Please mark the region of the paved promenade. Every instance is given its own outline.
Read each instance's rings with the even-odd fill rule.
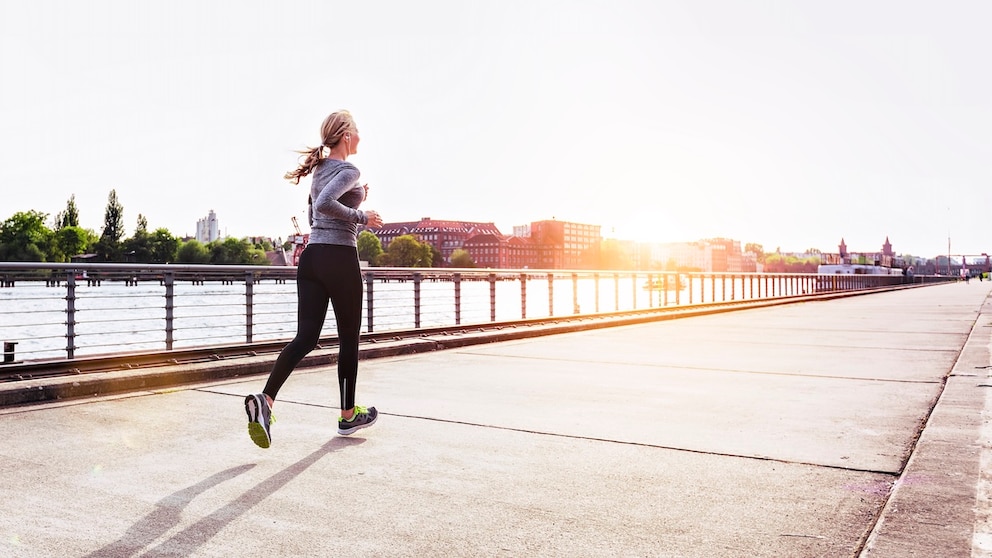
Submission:
[[[348,439],[334,435],[337,391],[334,367],[300,369],[287,383],[276,406],[272,448],[261,450],[248,440],[242,398],[265,383],[260,375],[182,387],[0,409],[4,442],[0,448],[0,556],[81,557],[495,556],[824,557],[992,557],[992,384],[989,348],[992,341],[992,283],[970,282],[586,331],[361,362],[358,402],[380,408],[380,423]]]

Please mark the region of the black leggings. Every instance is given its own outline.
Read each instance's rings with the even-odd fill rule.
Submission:
[[[336,321],[339,341],[338,371],[341,409],[346,410],[355,407],[355,385],[357,374],[363,289],[361,272],[356,248],[342,245],[322,244],[309,244],[300,256],[297,274],[298,308],[298,330],[296,336],[282,351],[276,361],[263,391],[274,400],[279,390],[300,361],[316,347],[324,323],[329,301],[332,305]]]

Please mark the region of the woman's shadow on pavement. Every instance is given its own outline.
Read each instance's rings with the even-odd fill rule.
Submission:
[[[145,552],[144,556],[188,556],[228,524],[277,491],[324,456],[344,447],[358,445],[366,440],[359,438],[334,438],[310,454],[246,491],[238,498],[196,522]],[[156,503],[156,508],[133,525],[117,540],[89,554],[84,558],[94,558],[110,556],[121,557],[136,556],[165,533],[180,523],[183,510],[196,496],[223,482],[230,480],[254,468],[256,464],[245,464],[216,473],[197,483],[167,496]]]

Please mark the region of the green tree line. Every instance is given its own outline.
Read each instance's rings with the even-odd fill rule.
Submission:
[[[57,214],[49,227],[48,214],[33,210],[15,213],[0,224],[0,261],[17,262],[68,262],[79,256],[88,255],[87,261],[100,263],[113,262],[269,265],[265,251],[273,248],[268,242],[253,242],[248,239],[221,239],[205,244],[193,239],[185,240],[175,237],[165,227],[149,231],[147,219],[139,213],[134,234],[127,238],[123,220],[123,207],[117,197],[116,190],[111,190],[104,216],[104,226],[100,234],[79,225],[79,214],[74,195],[69,198],[65,210]]]
[[[100,234],[79,225],[79,212],[74,195],[69,198],[64,211],[59,212],[49,224],[48,214],[34,210],[16,213],[0,223],[0,261],[68,262],[85,254],[90,262],[218,264],[246,264],[269,265],[265,252],[274,248],[267,242],[255,243],[248,239],[225,238],[205,244],[194,239],[184,240],[175,236],[166,228],[149,229],[147,218],[139,213],[133,235],[127,238],[123,218],[124,210],[115,190],[111,190],[104,215],[104,225]],[[442,254],[431,244],[419,241],[412,235],[399,236],[384,250],[379,239],[371,231],[363,231],[357,239],[360,258],[376,266],[401,267],[438,267],[444,264]],[[457,250],[452,256],[451,264],[457,267],[475,267],[474,262],[466,250]]]
[[[362,231],[357,238],[359,258],[373,266],[394,267],[440,267],[444,265],[443,256],[434,246],[428,243],[418,241],[414,235],[402,235],[392,240],[386,249],[382,247],[380,239],[370,231]],[[452,256],[452,265],[459,267],[475,267],[467,251],[461,250],[455,252]]]

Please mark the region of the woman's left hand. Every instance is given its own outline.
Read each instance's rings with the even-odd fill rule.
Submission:
[[[370,227],[377,228],[383,226],[383,221],[381,217],[377,211],[369,210],[365,211],[366,219],[366,225]]]

